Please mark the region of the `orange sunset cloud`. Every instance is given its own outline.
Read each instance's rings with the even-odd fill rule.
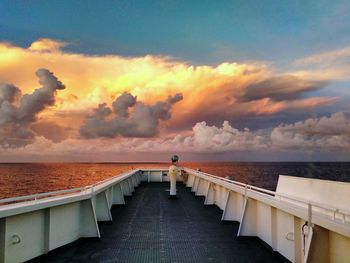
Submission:
[[[20,89],[22,94],[31,94],[38,86],[38,78],[34,73],[40,68],[47,68],[67,87],[55,93],[55,103],[48,105],[36,114],[36,118],[26,126],[33,135],[42,136],[54,143],[69,139],[80,140],[87,137],[107,137],[112,138],[132,134],[138,137],[168,136],[177,132],[189,133],[196,124],[204,120],[210,123],[220,123],[224,120],[235,120],[246,115],[271,115],[285,111],[303,111],[334,103],[338,99],[334,97],[303,97],[306,93],[322,88],[326,83],[322,81],[306,79],[293,73],[283,74],[276,74],[268,64],[260,62],[250,63],[235,63],[225,62],[215,66],[202,65],[196,66],[168,57],[155,56],[133,57],[124,57],[115,55],[93,56],[68,52],[63,49],[68,43],[50,39],[39,39],[26,48],[18,47],[8,43],[0,43],[0,82],[14,85]],[[137,99],[139,106],[129,108],[131,118],[126,122],[118,119],[119,131],[106,134],[106,130],[96,132],[93,124],[116,125],[111,120],[112,116],[109,112],[101,119],[90,119],[100,104],[104,104],[104,111],[111,112],[116,99],[126,92]],[[143,126],[137,126],[142,132],[125,132],[124,128],[132,129],[137,111],[141,106],[153,111],[159,106],[150,106],[162,103],[175,94],[181,94],[182,99],[166,106],[167,118],[157,117],[154,121],[153,131],[145,131]],[[48,133],[47,130],[55,130],[55,133]]]

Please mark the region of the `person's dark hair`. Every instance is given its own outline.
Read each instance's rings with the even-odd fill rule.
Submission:
[[[179,159],[180,158],[176,155],[173,155],[171,158],[172,163],[176,163]]]

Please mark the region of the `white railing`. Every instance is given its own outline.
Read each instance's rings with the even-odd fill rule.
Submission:
[[[97,221],[113,221],[110,210],[113,205],[125,205],[124,196],[131,196],[134,189],[140,182],[159,182],[168,181],[169,177],[164,177],[167,168],[139,168],[106,179],[91,185],[83,187],[9,198],[0,200],[0,229],[6,230],[0,238],[0,262],[22,262],[83,237],[100,237]],[[307,238],[307,244],[311,243],[313,228],[319,226],[332,232],[342,235],[342,237],[333,236],[335,241],[328,247],[334,247],[337,242],[343,242],[343,236],[350,239],[350,212],[332,206],[269,190],[191,169],[185,168],[189,176],[186,185],[197,194],[206,196],[205,204],[214,204],[223,210],[222,220],[239,221],[240,225],[237,235],[242,236],[258,236],[274,249],[293,262],[302,262],[295,259],[301,257],[305,261],[309,252],[302,254],[302,251],[309,251],[310,245],[301,245],[301,235],[300,230],[303,223],[308,223],[310,234]],[[22,244],[17,244],[17,249],[13,249],[14,243],[1,243],[1,239],[7,240],[16,235],[21,236],[24,244],[29,247],[34,246],[38,249],[34,252],[21,249]],[[40,231],[34,232],[30,230],[34,226],[45,229],[45,236]],[[54,235],[58,231],[64,231],[64,235]],[[66,220],[73,223],[66,226]],[[16,216],[21,216],[21,220],[17,220]],[[279,222],[282,227],[272,222]],[[299,240],[299,245],[295,240]]]
[[[109,182],[117,178],[122,178],[124,175],[133,173],[139,171],[138,168],[137,170],[133,170],[122,173],[112,177],[107,178],[103,180],[87,186],[75,188],[65,189],[55,191],[40,193],[30,195],[20,196],[8,198],[0,199],[0,206],[9,204],[14,203],[25,202],[35,200],[48,198],[50,197],[64,195],[80,193],[85,192],[93,192],[95,188],[96,187],[102,185],[107,182]]]
[[[62,195],[79,192],[85,191],[90,188],[91,188],[91,186],[87,186],[85,187],[74,188],[68,189],[55,191],[42,193],[35,194],[22,196],[8,198],[0,199],[0,205],[5,204],[20,202],[27,201],[35,200],[44,198],[49,197],[55,196]]]
[[[252,192],[256,194],[261,194],[273,196],[277,198],[281,202],[288,202],[295,205],[299,207],[301,206],[308,209],[308,218],[310,222],[313,216],[327,217],[327,219],[331,220],[336,223],[340,223],[346,225],[350,225],[350,212],[336,207],[324,204],[309,200],[306,200],[298,197],[285,194],[277,193],[277,192],[265,189],[236,181],[221,177],[206,173],[196,170],[188,168],[183,169],[188,173],[190,173],[201,176],[201,175],[212,178],[216,180],[227,183],[232,184],[238,187],[243,191],[245,191],[245,193]]]
[[[281,202],[288,202],[299,207],[301,206],[308,209],[308,218],[311,219],[314,215],[321,216],[327,216],[327,218],[337,223],[340,223],[348,225],[350,224],[350,212],[329,205],[323,204],[293,196],[279,193],[269,190],[248,184],[217,176],[188,168],[183,169],[188,173],[203,177],[208,177],[221,182],[228,183],[236,186],[246,193],[251,192],[249,193],[261,194],[276,197]],[[99,186],[112,181],[117,178],[121,178],[125,175],[140,171],[149,170],[153,170],[166,171],[166,168],[142,168],[129,171],[103,180],[88,186],[82,187],[35,194],[8,198],[0,199],[0,206],[15,203],[41,199],[63,195],[73,194],[81,192],[94,192],[95,187]]]

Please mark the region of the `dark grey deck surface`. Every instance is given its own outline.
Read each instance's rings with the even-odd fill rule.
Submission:
[[[222,211],[215,206],[203,206],[204,199],[197,197],[181,184],[178,185],[179,200],[167,200],[169,192],[165,191],[170,185],[159,183],[143,183],[137,188],[132,197],[126,199],[126,206],[116,206],[112,208],[113,223],[100,223],[101,239],[82,239],[53,251],[32,261],[33,262],[143,262],[147,263],[164,262],[178,263],[187,262],[285,262],[256,238],[236,238],[238,223],[220,223]]]

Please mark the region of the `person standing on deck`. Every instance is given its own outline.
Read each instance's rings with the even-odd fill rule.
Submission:
[[[175,155],[171,157],[172,164],[169,168],[169,172],[170,184],[170,192],[169,199],[177,199],[176,190],[176,180],[178,175],[181,175],[181,168],[177,166],[178,164],[179,157],[176,155]]]

